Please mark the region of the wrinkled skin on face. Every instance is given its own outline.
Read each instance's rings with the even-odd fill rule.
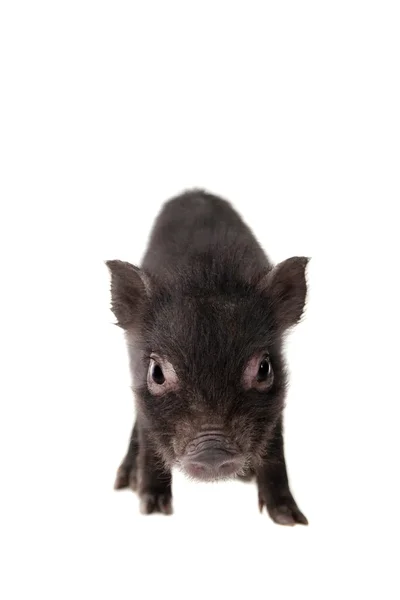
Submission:
[[[282,350],[282,340],[286,330],[297,323],[302,315],[306,294],[305,270],[308,259],[301,257],[291,258],[273,267],[248,228],[226,201],[201,192],[186,194],[167,203],[156,222],[142,269],[121,261],[108,261],[111,277],[112,308],[119,324],[126,332],[136,402],[137,416],[128,452],[118,472],[116,486],[138,488],[143,512],[171,512],[171,469],[176,466],[193,479],[209,480],[255,476],[258,482],[260,508],[265,504],[272,518],[282,524],[306,523],[289,490],[283,451],[282,416],[287,381]]]

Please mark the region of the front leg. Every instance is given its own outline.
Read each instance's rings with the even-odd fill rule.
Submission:
[[[139,443],[138,422],[135,421],[132,432],[127,453],[123,461],[118,470],[114,486],[116,490],[128,487],[129,486],[135,492],[137,488],[137,461],[139,450]]]
[[[259,502],[260,511],[265,505],[270,516],[273,521],[279,524],[288,525],[302,524],[307,525],[308,521],[299,509],[290,491],[284,453],[284,446],[282,426],[282,419],[280,419],[276,427],[273,438],[263,465],[256,471],[257,478]]]
[[[140,499],[140,509],[143,514],[150,514],[154,512],[159,512],[167,515],[172,514],[172,479],[171,470],[165,467],[156,452],[147,431],[143,427],[139,427],[139,445],[138,468],[138,492]]]

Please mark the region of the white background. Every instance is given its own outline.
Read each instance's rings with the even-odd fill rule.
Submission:
[[[399,352],[399,219],[399,18],[397,2],[206,2],[2,2],[0,11],[1,317],[0,441],[1,445],[1,598],[9,599],[220,598],[398,598],[399,490],[398,482]],[[153,219],[164,199],[191,186],[204,187],[231,200],[252,227],[274,262],[293,255],[311,255],[307,319],[290,336],[287,348],[292,380],[286,413],[287,462],[294,495],[310,522],[309,527],[283,528],[258,513],[256,488],[241,483],[198,485],[175,478],[175,516],[139,516],[137,499],[131,492],[113,492],[114,473],[126,449],[132,423],[132,402],[125,346],[109,309],[109,278],[103,260],[117,258],[140,262]]]

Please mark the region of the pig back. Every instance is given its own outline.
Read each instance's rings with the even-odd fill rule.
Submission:
[[[267,257],[252,232],[239,215],[226,200],[202,191],[195,190],[181,195],[165,203],[154,224],[142,265],[147,272],[162,281],[177,285],[185,281],[187,285],[199,278],[206,279],[202,284],[210,284],[214,278],[216,284],[222,281],[248,281],[256,279],[271,267]]]

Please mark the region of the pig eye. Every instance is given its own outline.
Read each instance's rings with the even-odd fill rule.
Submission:
[[[267,392],[271,387],[274,380],[273,368],[268,354],[256,354],[250,359],[245,368],[242,377],[242,381],[246,389],[255,389],[261,392]]]
[[[147,385],[150,392],[153,396],[161,396],[167,393],[176,391],[178,389],[179,385],[178,377],[172,364],[164,357],[159,356],[153,353],[150,357],[147,374]]]
[[[270,361],[268,357],[264,357],[260,363],[259,366],[257,376],[257,381],[261,383],[266,381],[270,375],[271,371],[271,366]]]
[[[162,369],[158,363],[154,362],[153,363],[151,367],[151,377],[154,383],[158,385],[160,385],[164,384],[165,380],[165,378]]]

